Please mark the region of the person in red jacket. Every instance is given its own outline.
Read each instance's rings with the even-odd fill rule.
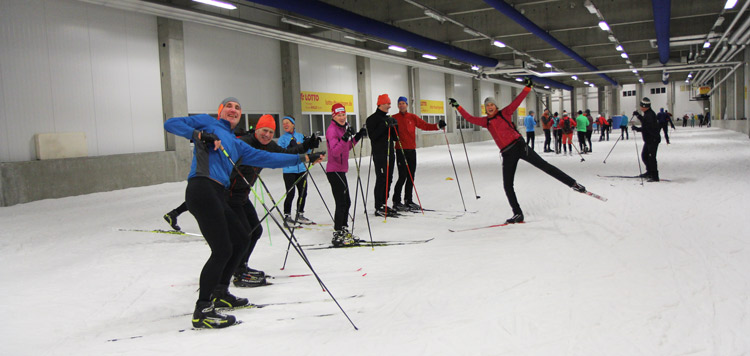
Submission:
[[[573,149],[572,142],[573,134],[576,130],[577,124],[576,120],[572,119],[566,111],[563,112],[563,117],[560,121],[559,127],[561,127],[562,135],[562,146],[564,150],[564,156],[569,150],[571,157],[573,154]]]
[[[605,133],[606,135],[606,139],[609,140],[609,128],[607,120],[602,113],[599,117],[598,117],[596,122],[600,129],[600,135],[599,142],[604,141],[605,137]]]
[[[545,136],[544,147],[544,151],[545,153],[554,151],[550,148],[551,143],[551,129],[554,123],[549,110],[545,109],[541,117],[542,127]]]
[[[519,204],[513,187],[516,169],[519,159],[523,159],[548,174],[580,193],[586,192],[585,187],[577,183],[574,179],[544,160],[533,150],[529,150],[523,139],[512,120],[511,116],[528,94],[533,86],[533,82],[528,77],[525,81],[525,87],[517,97],[508,105],[501,110],[499,110],[493,97],[485,98],[485,109],[488,115],[484,117],[474,117],[464,110],[453,98],[449,98],[450,104],[457,109],[464,119],[476,125],[487,128],[500,150],[503,158],[502,165],[503,180],[505,192],[514,214],[511,218],[507,219],[506,223],[520,223],[524,221],[524,216]]]
[[[414,187],[413,182],[417,165],[416,156],[416,152],[415,131],[418,126],[421,130],[432,131],[436,131],[445,127],[447,122],[440,120],[438,124],[430,124],[426,122],[413,113],[408,113],[408,99],[402,96],[398,98],[398,107],[399,113],[392,116],[397,122],[398,141],[395,143],[398,178],[394,188],[392,201],[394,210],[403,211],[408,210],[417,211],[421,209],[420,205],[414,203],[412,199],[412,192]],[[406,186],[404,193],[404,204],[401,203],[401,191],[405,184]]]

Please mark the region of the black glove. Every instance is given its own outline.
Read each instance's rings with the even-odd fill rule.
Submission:
[[[326,152],[325,151],[321,151],[319,152],[311,153],[307,155],[308,157],[309,162],[312,163],[316,162],[320,157],[326,154]]]
[[[524,80],[524,85],[529,88],[533,88],[534,84],[530,78],[526,77]]]
[[[348,127],[345,131],[341,138],[342,141],[347,142],[348,142],[354,133],[354,129],[352,127]]]
[[[387,126],[390,127],[394,127],[398,125],[398,123],[396,119],[392,117],[388,117],[386,120]]]
[[[319,142],[320,144],[321,140],[314,132],[309,138],[305,138],[303,142],[303,147],[307,150],[311,149],[315,149],[319,147]]]
[[[630,127],[632,128],[631,129],[634,131],[641,132],[641,128],[634,125]]]
[[[447,124],[444,120],[440,120],[438,123],[438,127],[441,129],[442,129],[447,126]]]
[[[358,133],[354,136],[355,141],[359,141],[362,137],[367,137],[367,131],[365,127],[362,127]]]
[[[449,105],[455,108],[458,108],[460,106],[454,98],[449,98]]]
[[[201,131],[200,134],[200,140],[207,146],[213,146],[214,141],[219,141],[220,139],[213,133],[206,133],[205,131]]]

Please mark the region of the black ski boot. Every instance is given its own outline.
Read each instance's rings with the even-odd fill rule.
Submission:
[[[659,178],[658,171],[657,171],[652,174],[651,175],[647,181],[648,182],[659,182],[660,180]]]
[[[213,302],[209,301],[197,301],[192,320],[193,327],[198,328],[223,328],[234,325],[236,321],[235,317],[231,315],[225,315],[218,313],[215,309]]]
[[[333,232],[333,237],[331,242],[334,247],[345,247],[357,245],[357,241],[354,240],[353,235],[350,234],[346,228],[342,228],[339,230]]]
[[[510,218],[506,220],[506,223],[509,224],[521,223],[524,222],[524,216],[522,213],[519,213],[515,214]]]
[[[177,231],[181,231],[181,229],[179,225],[177,225],[177,218],[178,214],[173,210],[163,216],[164,219],[172,228],[173,229]]]
[[[218,285],[210,297],[216,308],[234,308],[246,306],[249,304],[249,300],[245,298],[238,298],[230,293],[229,293],[227,285]]]

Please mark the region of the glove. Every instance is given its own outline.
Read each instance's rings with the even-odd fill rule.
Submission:
[[[213,133],[206,133],[205,131],[201,131],[200,134],[200,140],[207,146],[213,146],[214,141],[219,141],[220,139]]]
[[[641,128],[634,125],[632,125],[631,128],[634,131],[641,132]]]
[[[358,133],[354,136],[355,141],[359,141],[362,137],[367,137],[367,131],[365,127],[362,127]]]
[[[303,143],[303,147],[307,150],[311,149],[315,149],[319,147],[319,142],[320,144],[321,140],[317,135],[318,134],[313,133],[310,137],[305,139]]]
[[[347,128],[341,138],[342,141],[347,142],[348,142],[354,133],[353,130],[354,132],[353,128],[349,127],[350,128]]]
[[[396,119],[392,117],[388,117],[386,120],[387,126],[390,127],[394,127],[398,125],[398,123]]]
[[[307,155],[309,162],[313,163],[319,160],[321,156],[323,156],[327,153],[324,151],[319,152],[311,153]]]
[[[530,78],[526,77],[524,80],[524,85],[529,88],[533,88],[534,84]]]
[[[449,105],[455,108],[458,108],[460,106],[454,98],[449,98]]]
[[[444,120],[440,120],[438,123],[438,127],[441,129],[442,129],[447,126],[447,124]]]

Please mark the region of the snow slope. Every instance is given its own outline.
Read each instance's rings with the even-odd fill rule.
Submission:
[[[271,222],[250,263],[278,277],[270,287],[231,290],[255,303],[306,302],[232,312],[245,323],[223,330],[190,330],[190,317],[197,295],[197,276],[210,250],[200,237],[124,231],[118,229],[167,229],[161,215],[183,202],[185,183],[181,182],[37,202],[0,208],[0,280],[5,302],[0,305],[0,355],[180,354],[185,355],[244,353],[262,355],[736,355],[750,354],[750,227],[748,220],[750,145],[745,135],[715,128],[680,128],[672,133],[672,145],[660,144],[658,156],[661,177],[672,182],[642,183],[637,179],[600,178],[596,175],[638,175],[637,152],[643,141],[621,140],[605,163],[601,163],[616,140],[594,143],[594,153],[581,158],[546,153],[541,155],[591,190],[610,199],[606,203],[575,192],[526,163],[520,162],[515,185],[527,224],[455,233],[447,231],[498,223],[512,215],[502,189],[499,152],[492,141],[467,145],[479,200],[475,196],[461,145],[451,145],[468,213],[459,216],[463,206],[453,172],[445,145],[418,150],[417,189],[424,207],[456,212],[384,220],[368,216],[374,240],[408,240],[436,238],[425,244],[368,248],[307,250],[311,264],[359,329],[355,330],[313,277],[283,277],[311,272],[292,250],[285,270],[281,271],[287,245],[285,238]],[[317,191],[311,186],[306,215],[317,222],[331,223]],[[296,231],[302,244],[329,242],[331,236],[330,226]],[[284,193],[280,170],[264,170],[263,177],[276,198]],[[334,206],[329,186],[321,168],[314,168],[312,176],[330,208]],[[367,224],[359,196],[354,233],[368,240]],[[200,232],[188,212],[178,219],[184,231]],[[351,188],[357,184],[353,162],[348,176]],[[368,160],[364,156],[362,174],[365,183]]]

